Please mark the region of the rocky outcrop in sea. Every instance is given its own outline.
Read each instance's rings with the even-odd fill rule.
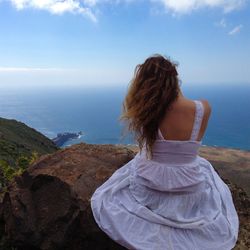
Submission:
[[[103,233],[96,224],[91,211],[90,202],[90,198],[97,187],[99,186],[111,176],[113,172],[133,158],[138,148],[122,146],[108,145],[93,145],[81,143],[58,151],[52,154],[43,156],[27,169],[21,176],[17,177],[10,184],[0,205],[0,232],[4,232],[11,246],[15,247],[19,250],[34,250],[32,249],[51,250],[61,249],[68,250],[119,250],[124,248],[118,245]],[[236,208],[240,217],[240,231],[238,243],[234,250],[239,250],[250,249],[250,203],[249,198],[244,190],[228,178],[224,179],[228,184],[231,190]],[[220,167],[219,173],[223,178],[223,169],[219,164],[223,165],[223,161],[218,159],[220,154],[217,154],[217,162],[214,160],[214,167]],[[200,152],[204,155],[211,156],[211,149],[203,147]],[[250,158],[250,152],[245,156]],[[224,171],[228,177],[228,171]],[[235,152],[234,158],[237,157]],[[222,155],[224,151],[219,153]]]
[[[62,133],[58,133],[56,137],[51,140],[59,147],[62,147],[67,141],[76,139],[82,136],[84,134],[81,131],[77,133],[66,132]]]

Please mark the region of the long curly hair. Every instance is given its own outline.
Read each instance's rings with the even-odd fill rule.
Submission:
[[[142,64],[138,64],[135,69],[134,76],[130,84],[127,94],[123,103],[123,111],[120,119],[126,122],[128,131],[133,133],[141,151],[145,144],[146,147],[147,155],[152,156],[152,148],[156,139],[159,125],[163,118],[166,111],[170,108],[172,103],[177,99],[179,91],[179,83],[177,69],[176,71],[177,64],[163,56],[158,54],[156,54],[144,60],[146,61]]]

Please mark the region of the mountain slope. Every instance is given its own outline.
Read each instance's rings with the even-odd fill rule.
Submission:
[[[0,118],[0,160],[4,160],[8,162],[12,166],[16,164],[16,160],[21,156],[27,156],[27,157],[31,156],[32,152],[36,152],[40,155],[54,152],[58,149],[56,145],[48,138],[39,132],[34,129],[29,127],[23,123],[15,120],[11,119]]]

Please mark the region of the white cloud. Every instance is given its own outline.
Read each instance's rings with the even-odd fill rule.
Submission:
[[[219,27],[225,29],[226,27],[228,31],[229,30],[228,32],[227,30],[227,34],[233,36],[231,35],[236,35],[238,33],[242,30],[243,26],[242,24],[235,26],[233,26],[227,23],[227,22],[223,17],[220,21],[215,23],[215,25]]]
[[[4,73],[5,72],[43,72],[41,71],[48,72],[54,72],[63,71],[66,69],[58,68],[36,68],[20,67],[0,67],[0,72]]]
[[[97,22],[97,16],[94,14],[98,12],[98,4],[113,4],[130,3],[135,2],[139,0],[8,0],[16,9],[20,10],[28,8],[32,8],[44,10],[48,11],[53,14],[62,14],[68,12],[72,13],[81,14],[89,18],[94,22]],[[182,14],[189,13],[195,10],[203,8],[221,8],[225,12],[230,12],[237,9],[239,9],[249,0],[141,0],[142,1],[148,1],[154,4],[159,3],[164,6],[167,10],[176,14]]]
[[[94,2],[96,1],[87,0],[83,1],[83,5],[79,0],[10,0],[13,6],[19,10],[21,10],[27,8],[32,8],[44,10],[48,11],[53,14],[62,14],[68,12],[81,14],[89,18],[94,22],[97,22],[97,19],[93,12],[87,5],[88,4],[84,4],[85,2],[89,4]]]
[[[242,7],[246,1],[247,0],[150,0],[153,2],[159,2],[163,4],[167,9],[172,11],[175,13],[187,13],[192,12],[192,11],[197,9],[209,7],[212,8],[222,8],[225,12],[229,12],[238,9]]]
[[[105,67],[102,63],[102,67],[89,65],[85,67],[79,68],[46,68],[24,67],[0,67],[0,86],[66,86],[71,86],[75,85],[82,86],[90,86],[92,87],[100,85],[104,86],[111,85],[116,85],[119,83],[129,82],[131,75],[131,70],[118,67],[114,66],[110,67],[110,66]]]
[[[241,25],[239,25],[235,27],[230,31],[229,32],[228,34],[231,35],[236,35],[237,34],[242,30],[243,26],[244,25],[239,24]]]
[[[84,3],[89,6],[95,6],[97,4],[98,0],[83,0]]]
[[[222,28],[226,28],[227,27],[227,23],[225,19],[223,17],[219,22],[215,23],[215,25]]]

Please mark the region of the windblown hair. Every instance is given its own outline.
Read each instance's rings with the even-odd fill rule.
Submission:
[[[163,118],[165,113],[171,106],[171,105],[177,98],[179,90],[179,85],[178,74],[176,70],[177,64],[172,62],[161,55],[156,54],[146,59],[144,63],[136,66],[134,76],[130,84],[128,92],[123,103],[123,112],[120,119],[126,121],[128,130],[134,133],[135,138],[138,143],[140,150],[142,150],[143,146],[146,146],[147,155],[152,156],[152,148],[157,135],[159,125]]]

